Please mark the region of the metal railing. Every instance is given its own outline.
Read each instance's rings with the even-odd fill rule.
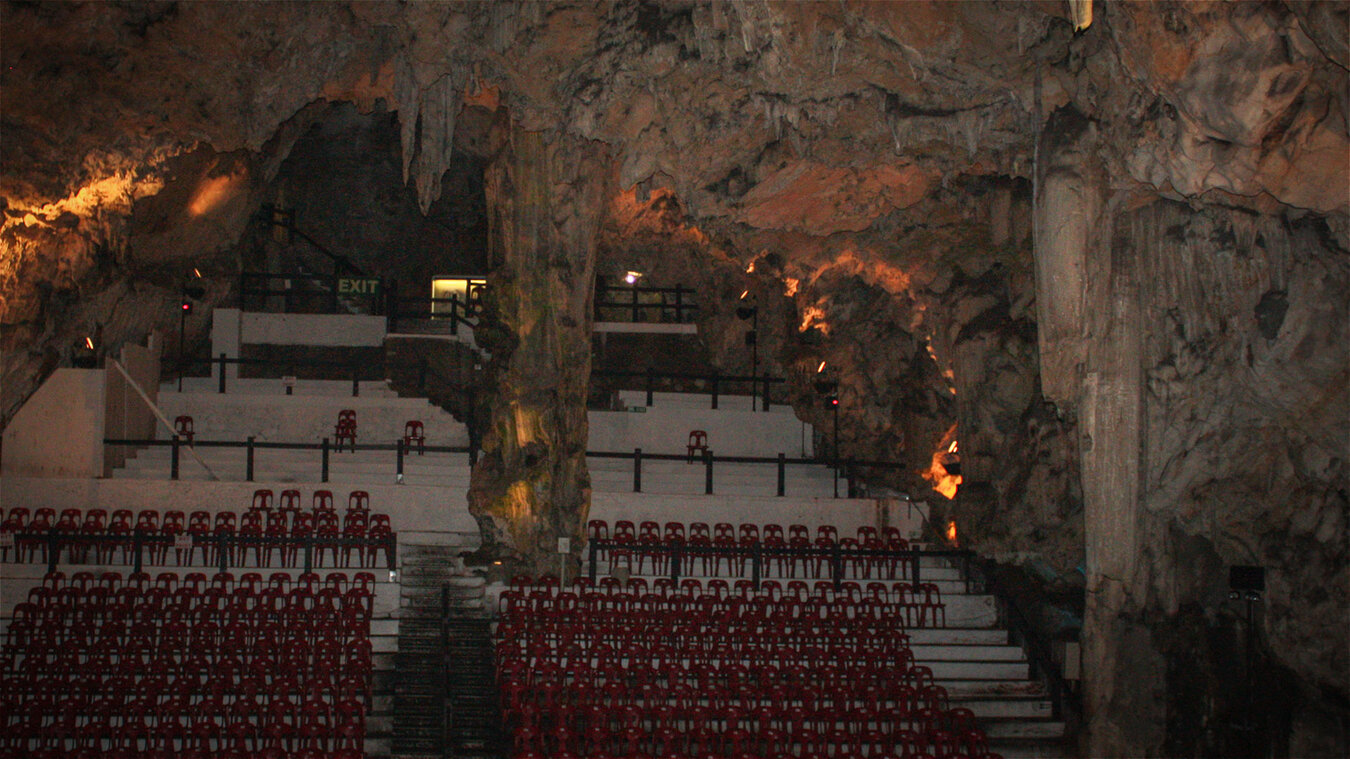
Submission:
[[[401,320],[420,320],[446,323],[451,335],[458,335],[461,324],[473,330],[478,324],[482,313],[481,296],[462,299],[456,293],[447,298],[399,296],[396,283],[391,283],[385,303],[385,312],[387,319],[387,333],[397,333]]]
[[[209,366],[217,381],[217,392],[224,395],[228,390],[229,380],[225,368],[229,365],[265,367],[273,367],[280,370],[278,378],[286,376],[295,376],[297,368],[335,369],[332,374],[352,379],[352,397],[360,397],[360,382],[383,381],[391,368],[415,368],[418,372],[418,392],[424,391],[429,367],[425,358],[415,363],[405,363],[391,362],[383,358],[373,361],[360,360],[342,361],[332,361],[301,359],[268,359],[231,357],[222,352],[217,357],[201,359],[184,358],[179,365],[180,379],[186,366]],[[292,394],[292,388],[288,386],[285,394]]]
[[[297,312],[334,314],[343,312],[342,299],[354,299],[365,306],[365,313],[380,315],[385,305],[379,278],[338,274],[281,274],[241,272],[239,276],[240,310],[248,310],[250,304],[273,297],[282,298],[283,313]]]
[[[753,587],[759,589],[766,562],[773,560],[814,561],[819,565],[826,562],[830,568],[829,578],[837,592],[845,580],[844,571],[845,562],[891,562],[891,579],[907,580],[917,586],[923,582],[920,558],[929,557],[961,559],[965,567],[975,556],[972,551],[955,549],[922,549],[916,546],[901,548],[863,548],[837,544],[828,547],[814,546],[767,546],[762,543],[751,545],[704,545],[649,543],[602,538],[588,540],[588,575],[593,583],[597,577],[599,552],[615,550],[669,556],[668,576],[678,583],[683,570],[694,556],[737,559],[750,568]],[[971,589],[970,580],[966,579],[968,593]]]
[[[669,380],[674,392],[710,395],[710,409],[718,409],[720,396],[732,387],[748,385],[753,398],[762,399],[763,411],[769,411],[771,404],[770,391],[772,386],[787,382],[783,377],[740,375],[670,372],[660,372],[650,368],[641,371],[605,370],[592,370],[592,377],[616,379],[621,380],[639,378],[643,380],[642,387],[646,394],[645,405],[651,408],[654,404],[654,395],[657,390],[658,380]]]
[[[39,532],[19,531],[13,533],[15,549],[15,563],[24,563],[20,558],[20,548],[42,548],[48,572],[56,571],[63,549],[72,564],[90,550],[106,549],[110,560],[114,552],[121,550],[124,564],[129,552],[134,572],[140,573],[146,564],[146,549],[159,547],[166,555],[169,550],[188,551],[189,562],[193,553],[200,547],[204,558],[208,555],[207,548],[214,549],[216,560],[213,565],[223,572],[245,566],[242,562],[251,548],[258,552],[264,547],[284,549],[295,547],[298,555],[303,555],[302,567],[307,573],[315,567],[314,552],[333,549],[335,557],[338,549],[363,551],[372,550],[385,551],[387,568],[393,571],[397,566],[397,533],[377,537],[244,535],[212,533],[204,534],[181,533],[173,535],[133,530],[123,535],[95,535],[70,532],[53,528]],[[169,566],[151,561],[150,566]]]
[[[390,444],[359,444],[351,443],[336,445],[327,436],[319,443],[275,442],[260,442],[251,436],[243,441],[219,440],[195,440],[192,448],[241,448],[246,451],[245,468],[245,481],[253,482],[257,460],[257,452],[261,450],[306,450],[320,452],[320,482],[327,483],[329,479],[332,456],[343,451],[395,451],[394,475],[400,482],[403,476],[405,459],[413,452],[401,438]],[[138,447],[167,447],[171,448],[170,461],[170,480],[179,480],[181,464],[181,449],[188,444],[176,435],[169,439],[138,439],[106,438],[102,441],[106,445]],[[476,461],[475,452],[468,446],[444,446],[425,445],[415,448],[419,452],[468,454],[471,467]]]
[[[616,287],[597,280],[594,299],[594,320],[599,321],[625,321],[638,322],[683,324],[692,322],[698,312],[698,306],[688,301],[696,292],[679,284],[672,288],[638,286]]]

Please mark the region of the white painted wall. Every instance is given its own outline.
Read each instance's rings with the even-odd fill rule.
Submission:
[[[160,423],[150,408],[119,371],[110,367],[106,373],[106,400],[104,438],[142,439],[156,436],[155,429]],[[160,376],[160,359],[153,335],[148,346],[127,345],[121,349],[119,361],[153,403],[157,401]],[[106,446],[104,453],[105,474],[123,464],[131,449],[121,446]]]
[[[0,470],[5,476],[14,475],[33,477],[98,477],[103,475],[103,449],[105,402],[105,369],[58,368],[20,409],[3,433],[3,460]]]
[[[212,312],[211,357],[218,357],[222,352],[233,359],[239,357],[241,348],[241,320],[242,314],[239,309],[217,308]],[[227,364],[225,368],[227,383],[238,378],[239,364]],[[221,364],[211,364],[212,379],[218,381]]]
[[[243,344],[271,344],[339,347],[361,346],[374,347],[382,346],[386,332],[387,320],[381,316],[347,315],[260,313],[242,313],[239,341]],[[213,349],[217,355],[225,348],[217,348],[213,343]]]
[[[333,438],[338,410],[351,409],[356,410],[358,443],[389,444],[402,437],[405,422],[415,419],[423,420],[427,445],[458,445],[467,444],[467,430],[448,413],[419,398],[283,395],[247,395],[204,393],[164,393],[160,394],[160,406],[171,420],[181,414],[193,416],[197,440],[242,440],[251,435],[261,442],[318,442],[325,437]]]
[[[639,446],[645,453],[686,454],[689,431],[699,429],[708,432],[708,446],[715,454],[724,455],[774,457],[780,452],[792,458],[813,456],[811,428],[788,413],[768,413],[720,409],[652,406],[642,412],[628,412],[588,411],[590,429],[588,451],[631,451]]]

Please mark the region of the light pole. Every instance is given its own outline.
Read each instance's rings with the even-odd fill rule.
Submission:
[[[834,479],[834,497],[838,498],[839,438],[839,430],[838,419],[839,409],[838,382],[834,380],[819,379],[814,382],[814,389],[832,411],[832,452]]]
[[[736,316],[742,320],[752,320],[751,330],[745,335],[745,343],[752,348],[752,411],[757,411],[758,375],[758,342],[757,338],[758,326],[758,309],[756,305],[740,306],[736,309]],[[748,289],[740,298],[745,299],[748,293]]]
[[[182,392],[183,384],[186,316],[193,311],[193,300],[200,300],[206,292],[203,287],[184,284],[181,286],[179,311],[180,319],[178,363],[178,392]]]

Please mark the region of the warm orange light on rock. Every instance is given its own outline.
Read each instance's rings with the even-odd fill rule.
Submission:
[[[232,193],[237,177],[230,175],[222,175],[215,177],[207,178],[199,186],[188,206],[189,213],[193,216],[203,216],[218,207],[228,199]]]
[[[949,543],[953,546],[957,546],[958,542],[957,537],[957,528],[954,521],[949,521],[946,532],[946,537]]]
[[[954,499],[963,480],[962,475],[949,472],[947,468],[947,463],[954,463],[959,460],[955,455],[958,448],[955,436],[957,427],[953,425],[942,438],[937,449],[932,455],[929,468],[921,473],[921,476],[932,484],[933,489],[949,499]]]
[[[803,309],[801,322],[799,326],[799,332],[804,332],[813,327],[817,327],[824,333],[828,334],[829,330],[829,326],[825,319],[825,312],[823,308],[818,306],[808,306]]]

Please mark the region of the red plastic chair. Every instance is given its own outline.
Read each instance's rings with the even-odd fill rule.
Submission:
[[[192,445],[194,440],[194,426],[193,417],[186,415],[181,415],[175,418],[175,434],[190,445]]]
[[[329,490],[323,489],[321,490],[315,490],[312,495],[312,511],[316,512],[325,511],[330,512],[334,511],[334,500],[333,493]]]
[[[423,454],[425,443],[423,423],[419,420],[411,420],[406,422],[403,435],[403,443],[406,450],[411,451],[413,445],[416,444],[419,456]]]
[[[707,435],[706,431],[702,430],[690,430],[687,446],[687,462],[693,462],[695,451],[701,454],[706,454],[708,450]]]
[[[369,495],[367,491],[361,490],[350,491],[349,499],[349,503],[347,508],[348,512],[355,511],[369,511]]]
[[[344,441],[348,442],[355,452],[357,426],[354,409],[344,409],[339,411],[338,418],[334,433],[334,438],[337,450],[342,451]]]

